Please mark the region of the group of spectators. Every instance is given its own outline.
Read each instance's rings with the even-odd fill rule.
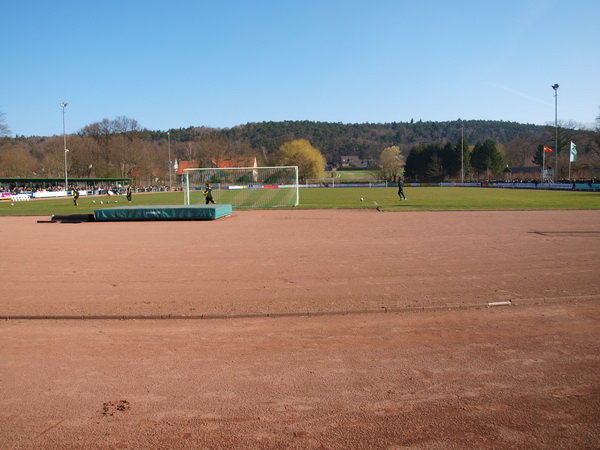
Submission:
[[[32,194],[39,191],[48,192],[52,192],[65,191],[64,186],[51,186],[43,187],[38,185],[33,187],[23,186],[12,186],[8,187],[0,186],[0,193],[21,194]],[[125,194],[126,186],[108,185],[98,185],[76,186],[69,186],[68,191],[72,191],[75,189],[92,191],[92,195],[100,195],[107,194],[109,191],[119,195]],[[169,186],[152,185],[150,186],[132,186],[132,190],[134,193],[145,192],[162,192],[171,190]]]
[[[523,184],[528,183],[537,185],[543,182],[539,179],[519,178],[520,179],[515,178],[513,179],[492,179],[470,180],[469,181],[465,180],[465,183],[470,183],[493,184],[499,183],[510,184]],[[600,184],[600,180],[593,178],[591,179],[561,179],[557,181],[557,184],[573,185],[578,184],[588,184],[590,187],[595,184]],[[552,183],[554,181],[547,181]]]
[[[558,182],[565,183],[587,184],[591,186],[595,184],[600,184],[600,180],[599,180],[595,178],[591,179],[582,179],[566,180],[562,180]]]

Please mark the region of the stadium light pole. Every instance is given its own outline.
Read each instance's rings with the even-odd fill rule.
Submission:
[[[554,178],[554,182],[558,182],[558,155],[559,151],[558,146],[558,133],[557,110],[557,93],[559,86],[558,84],[553,84],[552,87],[554,91],[555,103],[555,157]]]
[[[169,181],[169,185],[170,189],[168,190],[172,190],[172,171],[171,154],[170,135],[170,131],[167,132],[168,138],[168,161]]]
[[[68,148],[67,150],[66,129],[66,125],[65,116],[67,103],[65,102],[61,102],[60,105],[62,107],[63,115],[63,131],[64,153],[64,161],[65,183],[65,192],[69,191],[68,190],[68,177],[67,160],[67,156]]]
[[[461,184],[464,184],[464,125],[462,125],[461,128]]]

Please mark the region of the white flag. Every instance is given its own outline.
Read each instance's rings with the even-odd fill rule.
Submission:
[[[570,162],[576,162],[577,160],[577,155],[576,146],[572,141],[570,144]]]

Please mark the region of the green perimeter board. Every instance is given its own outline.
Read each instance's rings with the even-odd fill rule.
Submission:
[[[229,204],[218,204],[216,205],[152,205],[115,207],[99,209],[94,211],[96,220],[101,221],[113,221],[168,220],[213,220],[232,214],[232,206]]]

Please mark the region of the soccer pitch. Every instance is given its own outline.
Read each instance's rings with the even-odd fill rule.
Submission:
[[[408,201],[400,201],[395,187],[323,188],[301,188],[300,193],[300,204],[294,209],[371,209],[378,208],[383,211],[449,211],[474,210],[600,210],[600,194],[591,192],[531,190],[488,188],[436,187],[409,187],[404,188]],[[110,197],[106,196],[81,196],[78,201],[79,205],[74,207],[72,198],[44,199],[16,202],[5,200],[0,203],[0,216],[11,216],[22,215],[41,216],[63,214],[92,214],[96,209],[128,205],[125,196]],[[182,205],[184,200],[183,192],[134,194],[132,205]],[[224,193],[217,190],[214,195],[216,201],[221,203],[219,196]]]
[[[600,209],[600,196],[596,193],[569,191],[526,190],[514,189],[446,187],[405,187],[404,191],[408,201],[400,201],[396,187],[380,188],[366,188],[323,188],[303,189],[300,193],[300,208],[379,208],[384,211],[440,211],[463,210],[553,210],[576,209]]]

